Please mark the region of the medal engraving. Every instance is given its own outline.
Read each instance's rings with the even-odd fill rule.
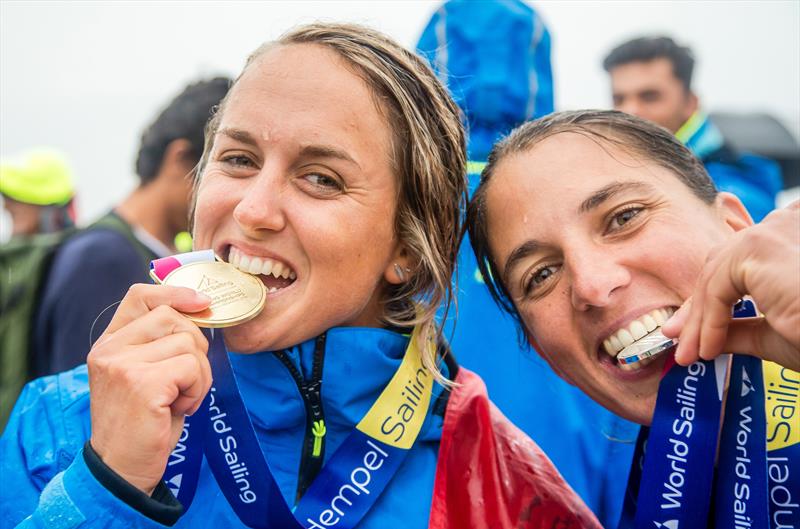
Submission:
[[[189,263],[174,270],[165,277],[161,284],[191,288],[212,298],[212,303],[206,310],[195,313],[185,313],[185,316],[201,327],[218,328],[233,326],[247,321],[258,315],[263,308],[266,296],[266,288],[258,278],[240,271],[228,263],[217,261]]]

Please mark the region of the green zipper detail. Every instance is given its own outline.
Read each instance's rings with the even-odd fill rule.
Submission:
[[[326,433],[326,428],[323,420],[319,420],[314,422],[312,429],[312,433],[314,437],[314,440],[312,453],[312,457],[318,458],[321,454],[322,445],[322,441]]]

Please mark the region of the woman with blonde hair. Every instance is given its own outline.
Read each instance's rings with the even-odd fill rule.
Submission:
[[[205,336],[187,316],[208,313],[210,299],[194,290],[165,284],[133,286],[89,355],[88,366],[31,383],[21,397],[0,445],[0,462],[5,483],[0,514],[3,523],[25,527],[342,527],[551,527],[558,519],[572,527],[597,527],[596,521],[534,444],[493,409],[478,378],[456,365],[436,327],[435,311],[450,299],[465,185],[464,134],[455,104],[422,61],[379,33],[359,26],[320,24],[302,27],[256,50],[208,126],[205,151],[199,167],[193,222],[194,244],[257,281],[266,293],[265,309],[244,323]],[[214,294],[228,284],[203,275],[196,288]]]

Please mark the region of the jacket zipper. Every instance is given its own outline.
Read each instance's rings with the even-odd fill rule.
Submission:
[[[283,351],[275,353],[279,360],[286,366],[296,383],[304,404],[306,413],[306,427],[302,450],[295,501],[297,503],[320,472],[324,458],[326,430],[321,394],[322,373],[325,350],[325,334],[316,339],[311,376],[307,381],[300,371]]]

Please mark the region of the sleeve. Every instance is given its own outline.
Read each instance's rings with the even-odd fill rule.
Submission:
[[[115,311],[115,303],[119,302],[132,284],[147,281],[147,272],[143,268],[142,259],[124,236],[110,230],[93,230],[67,242],[57,254],[46,283],[39,314],[36,319],[36,353],[40,374],[50,374],[73,368],[85,362],[92,342],[107,328]]]
[[[0,474],[4,483],[0,490],[0,527],[63,529],[124,529],[161,529],[167,527],[142,514],[117,497],[96,478],[88,466],[82,450],[71,448],[80,445],[81,439],[66,439],[76,427],[65,421],[61,403],[63,396],[58,390],[56,377],[48,377],[33,382],[26,386],[14,409],[0,441]],[[80,407],[81,402],[71,401],[70,407]]]

